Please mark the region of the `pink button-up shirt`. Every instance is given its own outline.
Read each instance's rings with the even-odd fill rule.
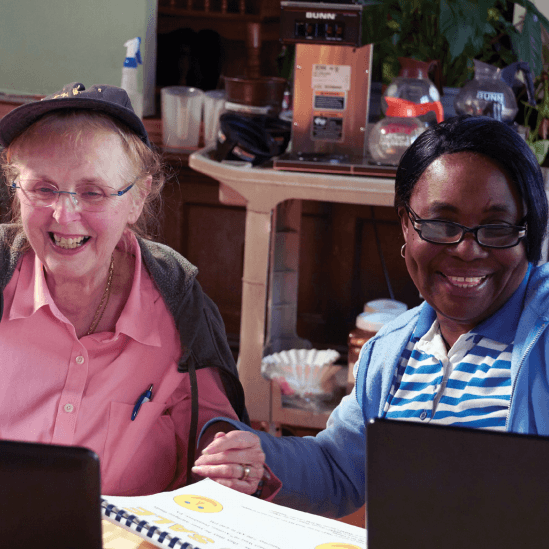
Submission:
[[[173,318],[142,263],[139,245],[134,237],[132,252],[135,256],[135,272],[130,295],[113,332],[96,333],[78,339],[74,328],[54,303],[46,283],[41,263],[31,250],[24,255],[4,292],[4,312],[0,325],[0,437],[5,439],[85,446],[95,451],[100,457],[103,493],[110,495],[142,495],[175,488],[185,483],[191,399],[188,374],[177,372],[177,362],[181,353],[180,342]],[[237,417],[224,392],[218,372],[213,367],[197,371],[199,391],[199,429],[210,419],[217,416]],[[135,402],[153,383],[153,401],[144,403],[134,422],[131,417]]]

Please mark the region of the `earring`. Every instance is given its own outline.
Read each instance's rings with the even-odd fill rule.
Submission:
[[[401,248],[401,249],[400,253],[402,258],[405,258],[405,253],[406,243],[404,243],[404,244]]]

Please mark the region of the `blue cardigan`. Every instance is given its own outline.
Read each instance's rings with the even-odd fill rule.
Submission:
[[[275,503],[331,517],[345,516],[365,503],[365,469],[366,449],[365,426],[369,419],[382,416],[397,365],[403,349],[414,332],[421,337],[427,332],[435,318],[435,312],[426,302],[403,314],[387,325],[365,345],[360,355],[355,388],[352,394],[344,398],[329,418],[327,428],[315,437],[275,437],[262,432],[255,432],[261,439],[267,463],[284,485],[275,499]],[[512,432],[549,435],[549,333],[546,329],[549,321],[549,263],[539,267],[531,266],[520,286],[502,308],[475,328],[475,332],[481,332],[501,341],[508,339],[514,342],[511,363],[512,388],[507,426],[507,430]],[[252,430],[239,422],[229,421],[242,430]]]

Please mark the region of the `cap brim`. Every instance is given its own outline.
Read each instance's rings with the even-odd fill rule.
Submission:
[[[71,97],[38,101],[25,104],[16,108],[0,119],[0,145],[6,147],[20,134],[45,114],[53,111],[71,109],[96,111],[108,114],[124,123],[137,134],[140,139],[151,149],[151,145],[146,130],[140,118],[132,110],[107,101],[87,98]]]

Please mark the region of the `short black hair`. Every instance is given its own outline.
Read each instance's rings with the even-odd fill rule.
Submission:
[[[521,135],[510,126],[488,117],[463,115],[455,117],[429,128],[419,136],[403,155],[398,166],[395,181],[395,208],[408,205],[414,188],[418,180],[431,163],[442,155],[468,151],[484,155],[497,163],[509,176],[516,186],[527,208],[526,220],[528,227],[526,239],[526,249],[528,261],[539,262],[544,235],[547,229],[548,213],[548,203],[542,173],[537,159]]]

